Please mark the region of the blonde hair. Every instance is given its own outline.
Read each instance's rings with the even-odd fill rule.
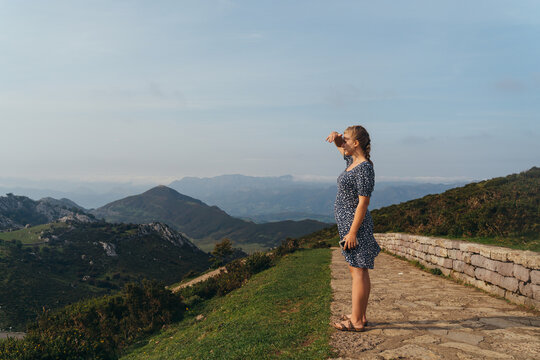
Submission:
[[[371,152],[370,138],[369,134],[363,126],[357,125],[355,126],[349,126],[344,132],[350,132],[353,139],[358,141],[362,150],[364,155],[369,162],[373,165],[373,163],[370,159],[370,150]]]

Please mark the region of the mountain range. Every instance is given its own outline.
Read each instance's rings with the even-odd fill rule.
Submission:
[[[235,247],[239,247],[248,252],[273,247],[287,237],[296,237],[304,235],[331,225],[313,220],[291,221],[291,220],[258,224],[233,217],[216,206],[209,206],[197,199],[181,194],[173,189],[162,185],[151,189],[141,194],[121,199],[89,212],[97,218],[102,218],[110,222],[120,222],[143,223],[153,221],[162,221],[190,237],[197,246],[204,250],[208,251],[212,249],[215,243],[229,237]]]
[[[210,178],[185,177],[168,185],[181,193],[219,207],[232,216],[260,223],[271,221],[312,219],[324,222],[334,222],[333,206],[336,195],[336,184],[304,181],[298,181],[289,175],[277,177],[256,177],[240,175],[223,175]],[[463,185],[463,183],[443,184],[428,184],[393,182],[377,182],[370,204],[370,210],[410,200],[429,194],[436,194],[457,186]]]

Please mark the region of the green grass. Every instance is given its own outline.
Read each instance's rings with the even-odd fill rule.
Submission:
[[[277,265],[254,276],[242,287],[223,297],[212,299],[188,311],[185,319],[130,349],[124,359],[272,359],[276,358],[299,359],[320,359],[332,356],[329,340],[333,329],[329,326],[331,298],[330,273],[331,251],[327,249],[301,250],[284,257]],[[200,313],[206,317],[200,322],[194,318]]]
[[[7,241],[17,240],[21,241],[24,245],[39,244],[44,242],[39,239],[39,235],[43,230],[47,230],[52,227],[57,228],[65,227],[68,226],[64,223],[49,223],[51,224],[46,224],[34,226],[29,228],[22,229],[10,232],[0,232],[0,239]]]
[[[465,238],[461,237],[454,237],[442,236],[445,238],[456,240],[460,240],[464,241],[477,243],[481,244],[498,246],[508,248],[519,250],[528,250],[538,252],[540,252],[540,238],[533,239],[531,238],[503,237],[505,238],[497,237],[469,237]]]

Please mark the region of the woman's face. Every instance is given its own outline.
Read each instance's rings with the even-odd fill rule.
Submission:
[[[357,146],[357,141],[353,139],[350,133],[351,132],[344,132],[343,137],[344,142],[343,143],[342,147],[344,150],[345,155],[350,155],[354,153],[355,149],[358,145]]]

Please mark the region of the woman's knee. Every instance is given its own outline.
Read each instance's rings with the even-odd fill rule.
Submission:
[[[367,275],[368,275],[368,269],[366,268],[360,268],[349,266],[349,269],[353,278],[356,277],[363,277]]]

